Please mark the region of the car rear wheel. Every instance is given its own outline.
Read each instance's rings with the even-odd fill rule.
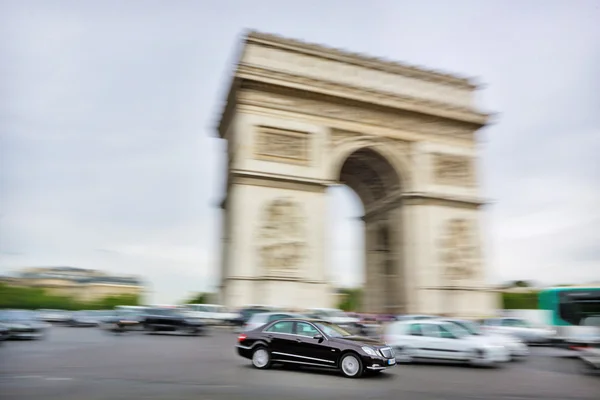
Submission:
[[[254,351],[252,357],[252,363],[255,368],[260,369],[266,369],[270,367],[271,363],[271,357],[269,352],[266,347],[262,346],[258,346]]]
[[[184,333],[189,335],[196,336],[199,334],[198,330],[196,327],[190,326],[192,327],[185,327],[184,329]]]
[[[486,356],[485,350],[481,349],[474,349],[471,353],[469,360],[470,365],[476,367],[483,367],[481,366],[490,367],[495,367],[499,364],[489,359]]]
[[[591,375],[600,374],[600,370],[587,361],[583,360],[579,359],[581,360],[578,360],[578,371],[583,374],[586,375]]]
[[[361,361],[359,357],[352,353],[348,353],[341,358],[340,364],[340,368],[345,377],[352,378],[356,378],[360,377],[363,373],[363,366]]]

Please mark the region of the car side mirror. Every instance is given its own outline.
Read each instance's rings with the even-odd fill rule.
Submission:
[[[313,337],[313,339],[317,340],[321,340],[323,339],[323,335],[319,334],[315,334]]]

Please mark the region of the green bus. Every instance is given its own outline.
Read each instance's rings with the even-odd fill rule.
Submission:
[[[548,313],[549,322],[556,330],[558,340],[563,342],[572,343],[585,341],[592,336],[596,338],[600,329],[600,287],[559,287],[557,288],[550,288],[540,291],[538,299],[539,309],[544,310]]]

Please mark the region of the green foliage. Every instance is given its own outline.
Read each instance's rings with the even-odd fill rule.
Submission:
[[[339,303],[338,308],[344,311],[358,311],[361,305],[362,297],[362,289],[358,288],[346,288],[340,290],[341,298]]]
[[[538,309],[538,292],[520,293],[513,293],[503,292],[502,297],[503,309]]]
[[[67,296],[61,296],[52,294],[41,288],[23,287],[12,286],[4,284],[0,284],[0,308],[8,309],[12,308],[17,309],[46,309],[77,310],[112,309],[117,305],[139,305],[140,299],[138,295],[133,295],[129,294],[109,297],[93,302],[82,302]]]
[[[138,295],[134,294],[125,294],[123,295],[111,296],[101,299],[97,301],[85,304],[85,309],[91,310],[95,309],[100,310],[114,309],[115,307],[120,305],[127,306],[136,306],[140,305],[140,299]]]
[[[533,285],[530,282],[522,280],[516,280],[518,281],[514,281],[512,284],[513,287],[519,287],[523,288],[530,287]]]
[[[183,304],[206,304],[210,301],[208,301],[209,294],[205,293],[197,293],[191,297],[187,300],[184,301]]]

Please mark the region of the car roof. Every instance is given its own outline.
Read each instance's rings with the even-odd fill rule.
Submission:
[[[282,311],[268,311],[270,312],[267,312],[257,313],[252,316],[261,316],[280,315],[285,315],[296,316],[300,314]]]
[[[453,318],[441,317],[436,319],[440,321],[452,322],[465,323],[469,322],[473,322],[466,319],[457,318]]]
[[[310,322],[314,323],[319,322],[323,323],[324,322],[328,322],[322,319],[314,318],[292,317],[289,318],[285,318],[272,322],[291,321],[295,321]]]
[[[424,320],[414,320],[396,321],[391,324],[398,325],[421,324],[429,324],[434,325],[447,324],[450,322],[437,319],[428,319]]]

